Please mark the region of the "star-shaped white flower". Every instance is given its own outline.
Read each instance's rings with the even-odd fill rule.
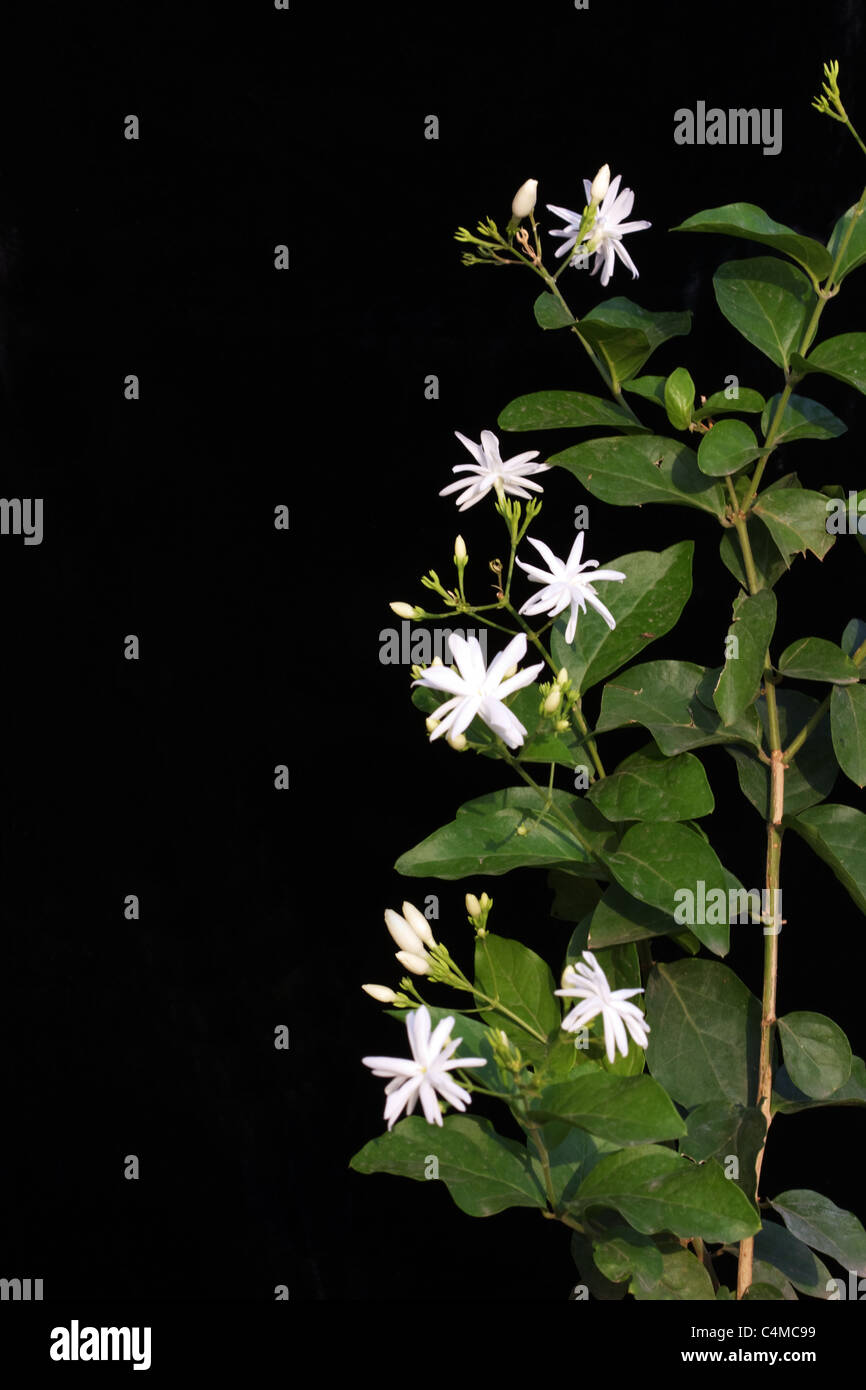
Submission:
[[[574,639],[579,611],[585,612],[587,602],[602,616],[611,630],[615,628],[615,619],[593,590],[593,584],[599,581],[623,581],[627,577],[624,573],[613,570],[598,570],[590,576],[584,576],[583,571],[597,568],[599,562],[592,560],[581,562],[585,532],[579,532],[566,561],[559,560],[545,543],[526,537],[548,563],[549,572],[516,560],[533,581],[545,586],[521,607],[520,614],[534,615],[543,611],[553,618],[570,605],[571,612],[565,636],[566,643],[570,644]]]
[[[583,954],[584,961],[574,966],[567,966],[563,975],[563,988],[555,991],[557,995],[579,998],[580,1002],[567,1015],[561,1024],[565,1031],[577,1031],[600,1013],[603,1019],[606,1051],[609,1062],[614,1063],[617,1046],[624,1057],[628,1054],[628,1041],[625,1029],[641,1048],[647,1047],[649,1027],[641,1010],[629,1000],[632,995],[644,992],[642,988],[624,989],[611,991],[605,974],[592,952],[585,950]]]
[[[514,637],[486,668],[480,644],[475,636],[466,639],[452,632],[447,639],[457,667],[431,666],[412,684],[447,692],[453,697],[439,706],[432,717],[438,722],[431,735],[431,742],[446,733],[452,738],[461,734],[477,716],[511,748],[520,747],[528,731],[503,702],[506,697],[531,683],[544,666],[543,662],[524,669],[505,679],[505,673],[526,655],[526,637],[521,633]]]
[[[594,275],[601,269],[601,285],[607,287],[614,268],[616,255],[630,269],[634,278],[638,277],[637,268],[620,241],[628,233],[649,228],[653,224],[643,220],[630,222],[624,221],[633,208],[634,192],[627,188],[619,192],[622,175],[618,175],[610,183],[608,191],[597,210],[595,220],[586,240],[579,248],[586,254],[595,253]],[[563,218],[568,225],[562,229],[551,230],[550,235],[566,239],[555,253],[557,257],[567,254],[575,244],[583,214],[553,205],[547,205],[548,210]],[[589,180],[583,180],[588,205],[591,199],[591,184]],[[576,256],[570,263],[574,266],[578,261]]]
[[[483,429],[479,446],[455,430],[455,435],[475,458],[476,463],[454,465],[452,472],[473,472],[476,476],[470,483],[464,478],[445,487],[438,495],[443,496],[464,489],[457,501],[459,510],[464,511],[477,503],[493,488],[500,499],[506,494],[526,499],[530,498],[529,488],[536,492],[544,491],[539,484],[529,481],[527,475],[550,470],[550,465],[531,462],[538,457],[538,449],[522,453],[507,461],[501,459],[498,438],[490,431]]]
[[[462,1039],[451,1039],[450,1034],[455,1022],[453,1015],[442,1019],[431,1035],[431,1021],[428,1009],[423,1005],[407,1014],[406,1023],[412,1059],[373,1056],[362,1058],[363,1064],[371,1068],[375,1076],[392,1078],[385,1089],[387,1100],[384,1113],[389,1132],[405,1107],[407,1116],[412,1114],[419,1099],[427,1122],[442,1126],[443,1122],[437,1095],[462,1112],[471,1101],[471,1095],[446,1074],[453,1069],[487,1065],[484,1058],[455,1058],[454,1054]]]

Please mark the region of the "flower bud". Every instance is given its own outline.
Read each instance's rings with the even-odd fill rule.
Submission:
[[[528,834],[528,827],[525,825],[521,825],[517,827],[516,832],[517,835],[523,837]]]
[[[455,564],[464,564],[467,559],[467,552],[464,540],[461,535],[458,535],[455,541],[454,556]]]
[[[561,733],[568,731],[570,726],[568,718],[561,718],[555,722],[555,731]]]
[[[432,734],[438,726],[440,720],[433,715],[426,717],[425,726],[429,734]]]
[[[423,943],[417,934],[400,915],[391,909],[386,909],[384,916],[386,926],[392,938],[401,949],[422,957],[426,954]]]
[[[400,618],[409,620],[413,620],[420,616],[422,611],[406,603],[400,602],[394,602],[389,605],[392,611]]]
[[[546,697],[543,703],[543,713],[549,715],[556,712],[561,702],[562,694],[561,689],[555,685]]]
[[[408,970],[413,974],[422,975],[427,975],[430,970],[430,965],[427,959],[420,955],[402,950],[396,953],[397,960]]]
[[[372,984],[366,984],[361,987],[369,995],[374,999],[384,1004],[394,1004],[398,997],[396,993],[388,987]]]
[[[610,181],[610,169],[607,163],[600,168],[591,185],[590,194],[590,199],[591,203],[596,204],[600,203],[604,198],[608,192]]]
[[[437,945],[428,921],[422,912],[409,902],[403,902],[402,907],[403,917],[427,947],[432,948]]]
[[[461,733],[454,735],[446,734],[446,740],[450,746],[456,751],[465,751],[467,747],[467,741],[465,736]]]
[[[534,179],[529,179],[522,185],[515,195],[512,204],[512,213],[515,218],[521,219],[526,217],[535,209],[538,181]]]
[[[564,687],[569,682],[569,674],[567,668],[563,667],[560,670],[556,678],[556,682],[560,687]]]
[[[486,892],[483,892],[480,901],[481,908],[484,910],[489,910],[492,906],[493,901]]]
[[[477,897],[471,893],[465,894],[465,903],[468,915],[474,919],[480,918],[482,914],[482,910],[481,905]]]
[[[505,672],[503,677],[503,681],[511,679],[517,673],[518,669],[517,664],[514,664]]]

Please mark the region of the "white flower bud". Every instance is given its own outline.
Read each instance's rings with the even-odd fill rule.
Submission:
[[[562,694],[561,690],[558,686],[554,686],[545,699],[543,705],[543,712],[549,715],[556,712],[561,702]]]
[[[534,179],[529,179],[522,185],[515,195],[512,204],[512,212],[514,217],[520,219],[527,217],[535,209],[538,181]]]
[[[425,726],[429,734],[432,734],[438,726],[440,720],[431,714],[425,721]]]
[[[590,194],[591,202],[596,204],[602,201],[608,192],[610,181],[610,169],[607,163],[600,168],[591,185]]]
[[[560,670],[556,678],[556,683],[561,687],[566,685],[569,680],[569,674],[567,668],[563,667]]]
[[[456,751],[465,751],[467,747],[467,739],[462,733],[454,735],[446,734],[446,740],[450,746]]]
[[[465,894],[465,904],[468,915],[474,919],[479,919],[482,914],[482,910],[481,905],[477,897],[471,893]]]
[[[427,947],[432,948],[437,944],[427,919],[422,912],[409,902],[403,902],[402,907],[402,912],[405,920]]]
[[[417,934],[400,915],[391,909],[386,909],[384,916],[386,926],[392,938],[401,949],[422,957],[426,954],[423,943]]]
[[[392,611],[399,617],[405,619],[412,620],[419,616],[418,609],[415,607],[402,602],[394,602],[389,605]]]
[[[569,720],[565,718],[561,718],[555,722],[555,730],[560,733],[568,731],[569,727]]]
[[[369,995],[374,999],[384,1004],[394,1004],[398,996],[391,988],[380,985],[370,984],[366,984],[361,987]]]
[[[419,975],[425,975],[429,973],[430,967],[428,960],[420,955],[402,950],[396,953],[397,960],[411,973]]]
[[[458,535],[455,541],[454,556],[456,562],[462,563],[466,561],[467,557],[467,552],[464,540],[461,535]]]

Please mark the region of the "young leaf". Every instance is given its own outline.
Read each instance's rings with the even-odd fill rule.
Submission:
[[[622,382],[622,389],[640,396],[665,408],[665,386],[666,380],[665,376],[648,375]]]
[[[771,219],[762,209],[753,204],[739,202],[699,212],[672,230],[718,233],[761,243],[789,256],[809,271],[819,280],[823,280],[832,268],[832,257],[829,251],[817,241],[799,234],[792,229]]]
[[[866,687],[860,685],[834,686],[831,698],[831,724],[833,748],[840,765],[847,776],[861,788],[866,784]]]
[[[764,397],[758,392],[749,388],[738,387],[734,388],[736,394],[729,397],[724,391],[713,393],[700,407],[695,409],[692,418],[696,422],[718,414],[731,413],[757,413],[763,410],[765,404]]]
[[[448,1115],[440,1129],[434,1129],[420,1116],[407,1117],[395,1125],[392,1130],[368,1142],[350,1161],[350,1167],[361,1173],[385,1172],[423,1181],[427,1178],[432,1143],[439,1165],[439,1177],[446,1185],[457,1207],[470,1216],[485,1217],[515,1206],[546,1207],[546,1198],[534,1175],[525,1150],[520,1144],[497,1134],[488,1121],[474,1116]]]
[[[647,1053],[649,1069],[676,1102],[690,1108],[709,1101],[730,1101],[749,1107],[756,1103],[762,1010],[760,1003],[729,968],[716,961],[682,960],[672,964],[658,963],[649,974],[646,999],[646,1015],[651,1028]]]
[[[826,1098],[845,1084],[850,1077],[852,1064],[851,1048],[846,1035],[833,1021],[819,1014],[804,1012],[793,1012],[778,1019],[779,1034],[787,1070],[795,1085],[806,1095],[814,1099]]]
[[[815,294],[809,281],[799,269],[775,258],[759,257],[724,263],[713,277],[714,292],[721,312],[743,336],[779,366],[787,370],[792,356],[801,340],[805,322],[815,303]]]
[[[686,368],[677,368],[666,380],[664,391],[665,406],[669,421],[675,429],[688,430],[692,421],[692,412],[695,396],[694,383]]]
[[[651,822],[664,821],[682,821],[710,814],[714,808],[714,799],[701,761],[688,752],[667,759],[652,744],[624,760],[614,772],[592,785],[587,794],[589,800],[611,821],[638,820]]]
[[[804,838],[818,856],[826,862],[862,912],[866,913],[866,814],[847,806],[831,804],[814,807],[790,819],[786,816],[783,821]]]
[[[533,307],[536,321],[544,330],[557,329],[571,325],[574,321],[567,309],[557,297],[547,292],[543,292],[536,300]]]
[[[828,250],[834,261],[839,248],[845,239],[852,222],[854,226],[842,257],[833,277],[834,283],[840,284],[847,274],[866,262],[866,217],[858,213],[856,203],[837,221],[828,243]]]
[[[551,651],[557,664],[566,668],[576,690],[582,694],[674,627],[691,593],[694,542],[686,539],[661,552],[641,551],[617,557],[604,565],[627,575],[625,582],[605,585],[604,601],[615,619],[616,627],[611,631],[603,617],[590,607],[579,618],[573,643],[564,642],[569,614],[563,614],[551,633]]]
[[[846,1268],[866,1275],[866,1232],[857,1218],[851,1213],[839,1208],[829,1199],[813,1191],[800,1189],[785,1191],[770,1203],[782,1216],[789,1231],[796,1237],[814,1249],[831,1256]]]
[[[642,434],[593,440],[553,455],[548,461],[552,465],[559,465],[574,474],[593,496],[617,506],[639,505],[652,502],[664,502],[690,506],[709,513],[720,519],[725,516],[725,502],[721,486],[700,472],[695,453],[684,444],[659,436]]]
[[[708,476],[721,477],[736,473],[759,457],[764,451],[749,426],[741,421],[732,419],[720,421],[702,438],[697,455],[699,469]]]
[[[727,638],[732,639],[731,654],[727,658],[713,693],[714,704],[725,727],[730,727],[757,697],[765,667],[766,653],[775,627],[777,606],[775,596],[771,590],[762,590],[751,597],[741,593],[734,602],[732,623]]]

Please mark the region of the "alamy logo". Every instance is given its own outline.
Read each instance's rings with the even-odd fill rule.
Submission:
[[[674,919],[679,925],[705,924],[710,925],[764,923],[764,935],[778,935],[782,924],[782,890],[735,889],[706,889],[705,880],[697,880],[696,891],[689,889],[675,890],[674,899],[677,905],[673,913]]]
[[[0,498],[0,535],[24,536],[24,545],[40,545],[43,537],[43,499],[39,498],[8,499]]]
[[[86,1326],[80,1329],[78,1319],[73,1319],[69,1328],[58,1326],[51,1330],[50,1358],[56,1361],[133,1361],[133,1370],[148,1370],[151,1365],[151,1327],[102,1327]]]
[[[379,659],[382,664],[430,666],[436,657],[446,665],[452,664],[453,660],[448,639],[452,634],[466,639],[474,637],[478,640],[486,667],[488,630],[484,628],[479,631],[443,628],[413,628],[408,620],[402,620],[399,633],[395,628],[382,629],[379,634],[380,646]]]
[[[763,155],[777,155],[782,149],[782,108],[736,109],[706,108],[705,101],[699,100],[695,111],[682,107],[674,113],[675,126],[674,141],[680,145],[728,145],[763,144]]]
[[[0,1278],[0,1301],[43,1301],[43,1282],[41,1278],[32,1280],[28,1278],[24,1279],[15,1278],[11,1279]]]
[[[827,514],[826,530],[828,534],[858,534],[866,536],[866,494],[859,497],[853,490],[848,493],[847,502],[842,499],[829,499],[825,505]]]

